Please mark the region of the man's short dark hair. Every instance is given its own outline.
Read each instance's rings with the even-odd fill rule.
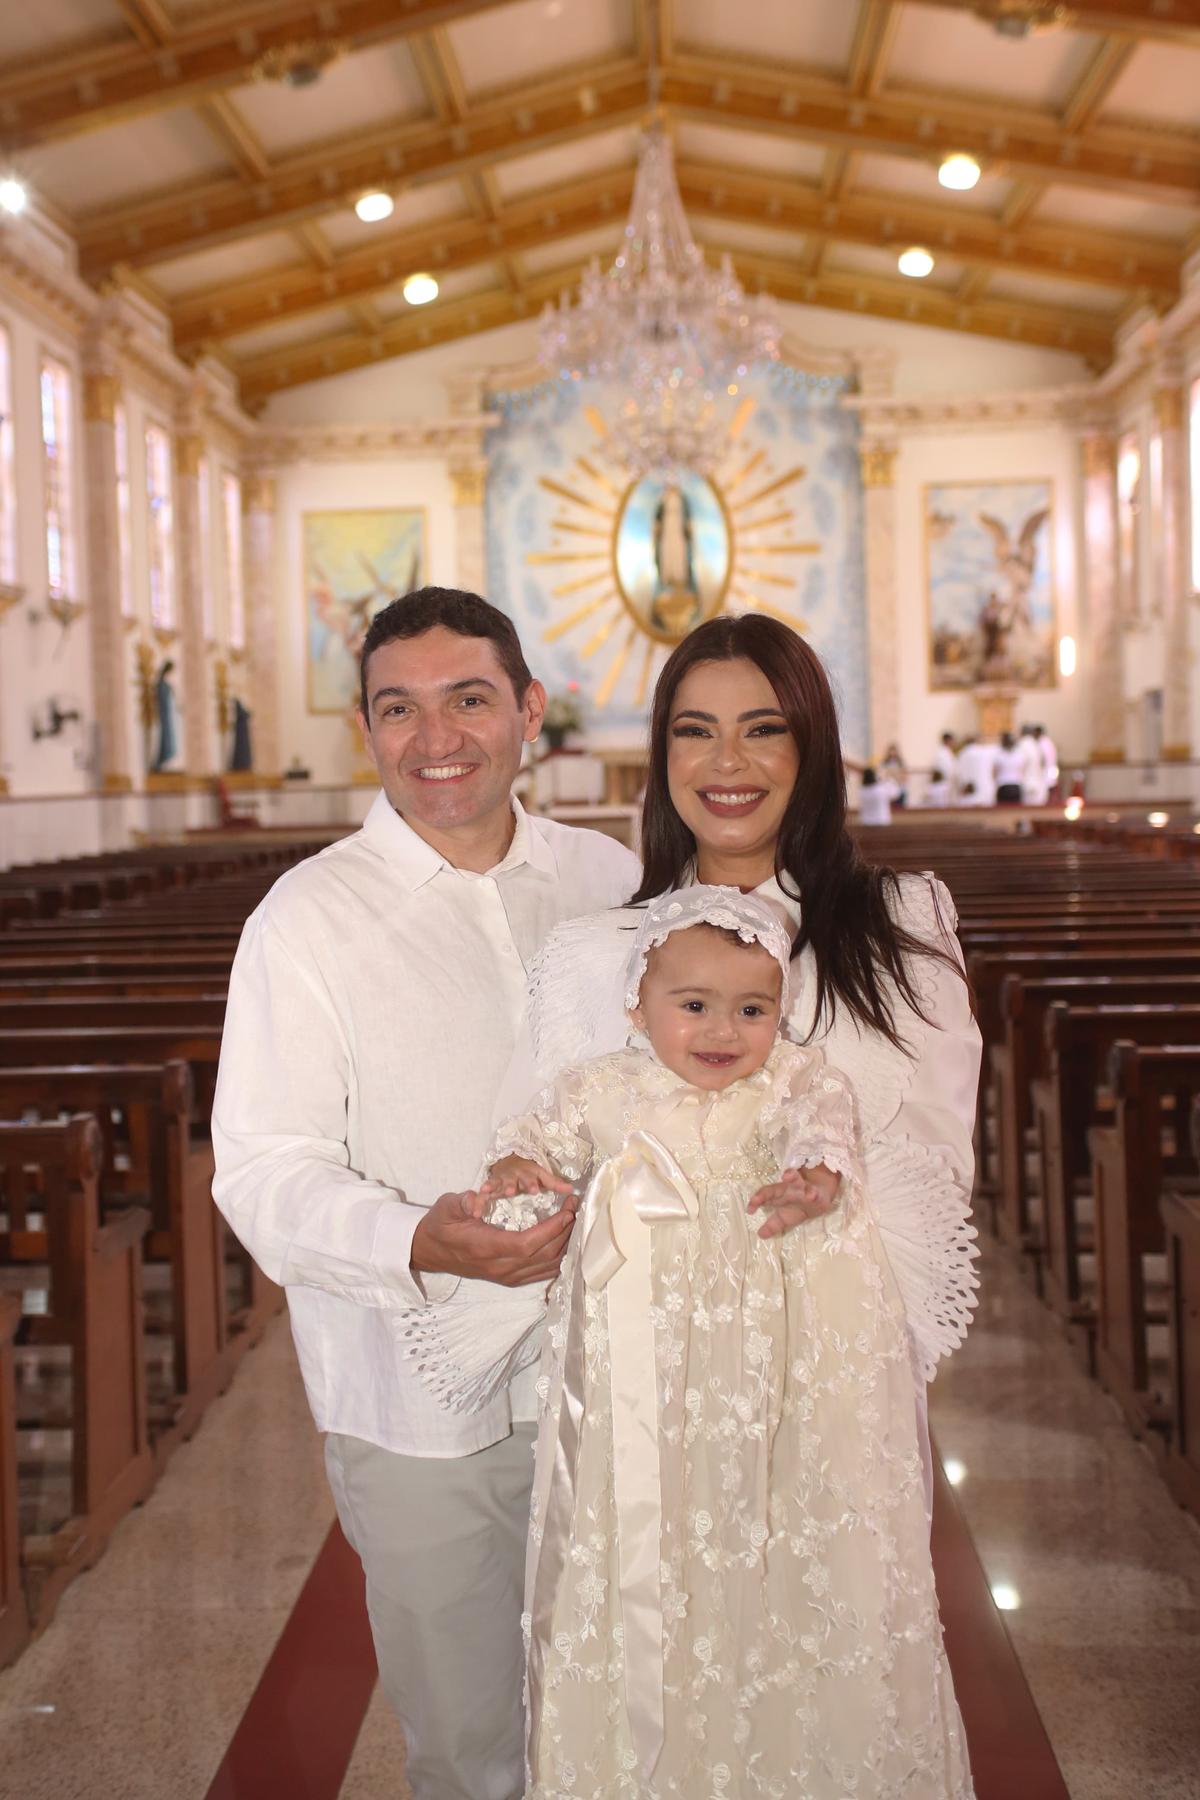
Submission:
[[[364,716],[368,719],[367,667],[372,652],[389,642],[419,637],[440,626],[463,637],[489,639],[495,646],[498,659],[512,684],[518,705],[523,702],[533,679],[511,618],[475,593],[427,585],[395,600],[373,617],[367,630],[360,654],[360,701]]]

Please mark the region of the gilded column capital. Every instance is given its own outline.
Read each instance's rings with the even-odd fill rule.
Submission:
[[[1081,441],[1081,449],[1085,477],[1108,475],[1115,480],[1116,444],[1114,436],[1106,431],[1085,435]]]
[[[242,490],[243,512],[273,514],[275,509],[276,497],[276,487],[274,477],[257,473],[244,476]]]
[[[859,455],[862,480],[864,488],[880,488],[893,486],[897,451],[894,445],[876,443],[859,445]]]
[[[177,472],[182,477],[194,477],[198,474],[205,452],[205,441],[201,433],[187,432],[177,436],[175,440],[175,459]]]
[[[1154,411],[1156,423],[1161,431],[1179,430],[1182,426],[1184,415],[1184,398],[1182,388],[1175,385],[1168,385],[1157,388],[1154,393]]]
[[[86,372],[83,377],[82,390],[83,415],[86,422],[114,423],[116,407],[120,397],[120,382],[114,374],[97,372]]]
[[[487,474],[486,464],[482,462],[451,463],[448,470],[452,489],[453,502],[456,507],[481,506],[484,502]]]

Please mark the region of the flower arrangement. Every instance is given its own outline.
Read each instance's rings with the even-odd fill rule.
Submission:
[[[564,693],[553,694],[548,697],[542,723],[543,733],[551,749],[561,748],[567,736],[582,729],[583,715],[579,697],[580,689],[578,681],[570,681]]]

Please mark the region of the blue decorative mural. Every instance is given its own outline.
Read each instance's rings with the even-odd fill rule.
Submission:
[[[515,619],[533,669],[553,693],[579,681],[589,727],[610,737],[637,738],[645,725],[647,693],[673,639],[716,611],[764,610],[795,622],[825,662],[837,694],[846,752],[860,756],[866,747],[868,714],[863,515],[855,414],[839,406],[844,380],[771,364],[744,379],[719,428],[737,432],[710,478],[689,474],[676,483],[633,483],[606,448],[605,428],[616,419],[621,396],[601,382],[557,383],[489,397],[500,418],[487,443],[486,551],[489,597]]]

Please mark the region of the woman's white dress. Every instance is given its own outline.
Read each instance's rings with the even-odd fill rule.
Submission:
[[[529,1111],[501,1128],[492,1154],[526,1154],[591,1187],[550,1306],[544,1357],[527,1598],[529,1643],[529,1800],[967,1800],[972,1788],[937,1615],[906,1310],[863,1187],[850,1092],[820,1054],[781,1041],[762,1070],[716,1094],[691,1088],[648,1053],[627,1048],[561,1074]],[[843,1173],[839,1202],[828,1216],[764,1241],[746,1202],[783,1168],[821,1161]]]

